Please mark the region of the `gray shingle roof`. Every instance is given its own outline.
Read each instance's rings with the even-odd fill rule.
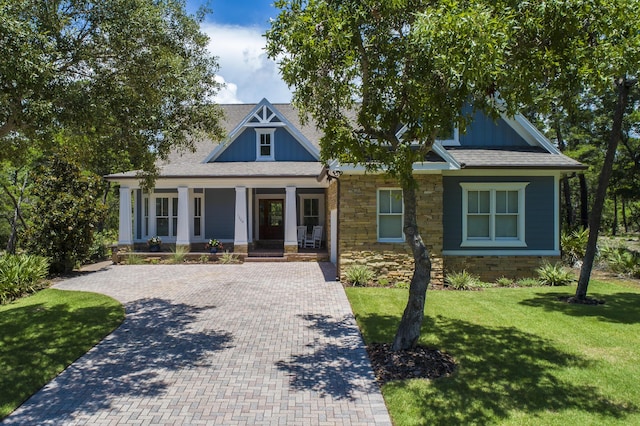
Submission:
[[[466,168],[518,168],[541,169],[554,169],[567,170],[574,169],[579,170],[587,167],[565,155],[550,153],[542,148],[530,146],[532,147],[475,147],[471,148],[463,147],[447,147],[447,150],[454,159],[462,166]]]

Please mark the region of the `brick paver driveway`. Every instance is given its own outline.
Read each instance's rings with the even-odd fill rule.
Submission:
[[[388,425],[390,421],[343,289],[334,281],[335,271],[330,264],[304,263],[249,263],[241,265],[164,265],[116,266],[59,283],[55,288],[93,291],[110,295],[125,304],[127,316],[123,325],[41,390],[4,421],[8,424],[103,424],[213,424]]]

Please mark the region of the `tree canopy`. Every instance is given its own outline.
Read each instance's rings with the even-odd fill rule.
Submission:
[[[405,237],[412,249],[416,267],[410,288],[410,297],[393,345],[394,350],[414,346],[419,335],[430,268],[429,256],[418,229],[415,207],[415,183],[411,167],[430,150],[437,135],[457,125],[463,132],[472,109],[481,109],[492,116],[502,113],[512,114],[535,101],[541,110],[550,110],[552,99],[566,105],[580,92],[599,92],[628,81],[638,73],[639,35],[637,20],[638,1],[600,0],[521,2],[514,0],[483,1],[367,0],[278,0],[275,5],[282,10],[267,32],[267,49],[270,56],[279,60],[284,80],[294,89],[293,101],[305,117],[311,116],[324,133],[321,143],[323,160],[336,159],[346,163],[364,164],[368,169],[384,170],[398,179],[403,191],[405,210]]]
[[[172,147],[190,148],[192,137],[221,134],[218,121],[219,113],[212,99],[219,87],[215,80],[216,61],[207,51],[208,37],[200,32],[198,18],[186,14],[183,0],[112,0],[106,1],[84,0],[0,0],[0,53],[3,59],[0,66],[0,160],[13,159],[20,155],[25,146],[39,146],[45,148],[54,141],[54,136],[64,132],[65,138],[83,142],[83,151],[96,153],[106,158],[115,157],[115,161],[95,171],[103,173],[126,170],[132,167],[153,171],[155,158],[165,156]]]

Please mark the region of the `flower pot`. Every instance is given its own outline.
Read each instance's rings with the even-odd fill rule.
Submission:
[[[160,246],[159,244],[152,244],[148,246],[150,247],[149,248],[150,252],[160,252],[161,247]]]
[[[216,247],[210,247],[210,250],[209,248],[210,253],[215,254],[218,252],[218,248]]]

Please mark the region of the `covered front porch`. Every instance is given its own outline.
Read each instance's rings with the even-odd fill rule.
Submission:
[[[120,184],[120,221],[118,246],[121,251],[150,252],[148,241],[153,237],[159,237],[162,241],[160,253],[170,253],[178,247],[185,249],[194,255],[208,252],[207,244],[213,238],[223,244],[220,252],[230,251],[244,259],[261,258],[283,258],[287,260],[330,260],[330,249],[327,236],[331,228],[327,206],[326,183],[313,179],[308,179],[304,182],[281,184],[274,182],[257,181],[231,187],[219,181],[177,182],[161,179],[152,191],[146,191],[141,188]],[[323,228],[320,241],[313,246],[301,247],[298,228],[305,227],[305,234],[310,234],[314,226]]]

